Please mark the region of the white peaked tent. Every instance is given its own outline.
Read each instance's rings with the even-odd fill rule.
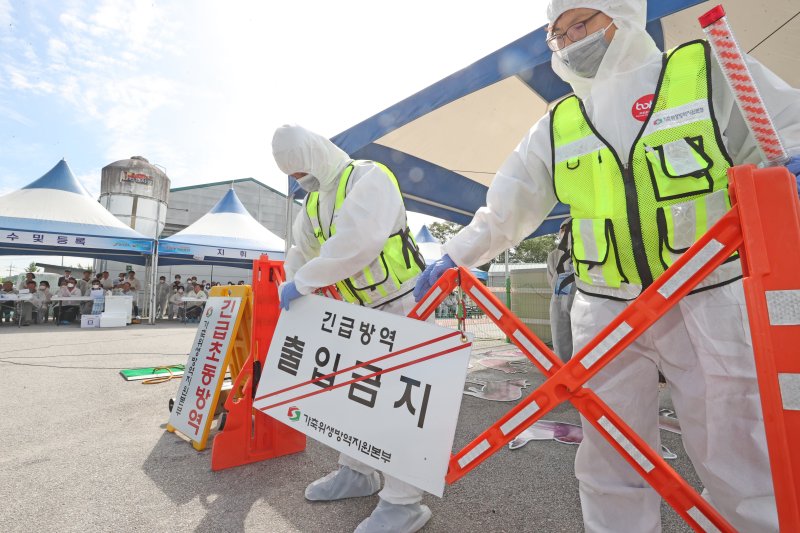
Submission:
[[[440,241],[433,236],[427,226],[423,225],[415,237],[415,240],[425,261],[429,265],[440,258],[442,255],[441,245]]]
[[[274,234],[262,225],[249,213],[231,187],[210,211],[192,224],[174,235],[160,240],[158,244],[159,265],[188,264],[186,263],[218,265],[252,269],[252,262],[262,254],[267,254],[272,259],[284,259],[284,240]]]
[[[65,161],[61,160],[46,174],[21,189],[0,197],[0,255],[64,255],[105,259],[144,265],[153,254],[154,242],[127,226],[103,207],[89,194],[72,173]]]
[[[551,53],[545,43],[545,28],[540,28],[478,61],[337,135],[331,140],[355,158],[379,160],[390,166],[398,177],[408,209],[462,224],[468,223],[477,209],[484,204],[486,191],[497,169],[529,129],[548,109],[550,104],[566,95],[570,89],[553,72],[550,66]],[[723,3],[731,25],[743,49],[795,87],[800,86],[800,3],[796,0],[728,0]],[[696,18],[718,3],[695,0],[649,0],[648,5],[648,30],[661,48],[665,49],[704,36]],[[566,212],[566,206],[559,205],[534,235],[556,232]]]

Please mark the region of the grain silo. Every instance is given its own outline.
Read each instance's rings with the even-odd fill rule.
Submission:
[[[170,181],[165,172],[141,156],[132,156],[131,158],[117,161],[108,165],[102,169],[100,203],[124,223],[147,237],[158,238],[165,224]]]

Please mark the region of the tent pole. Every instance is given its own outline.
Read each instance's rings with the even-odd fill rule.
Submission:
[[[149,298],[150,306],[148,324],[155,325],[156,306],[157,304],[156,300],[157,298],[156,292],[158,276],[158,258],[157,241],[154,241],[154,248],[153,253],[150,259],[151,265],[151,269]]]
[[[287,195],[286,219],[285,242],[285,254],[287,254],[290,249],[292,245],[292,238],[293,206],[294,202],[292,201],[291,193]]]

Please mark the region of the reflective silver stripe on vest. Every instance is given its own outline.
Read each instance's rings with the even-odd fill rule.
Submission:
[[[605,144],[593,134],[580,139],[555,148],[555,162],[556,164],[598,151],[605,147]]]
[[[383,305],[389,302],[397,299],[400,295],[404,295],[412,292],[415,286],[418,276],[416,276],[402,283],[398,290],[394,291],[386,291],[390,293],[386,296],[375,299],[370,303],[366,305],[371,308],[379,308]]]
[[[669,245],[674,249],[681,250],[689,248],[695,242],[696,218],[696,201],[691,201],[672,205],[669,207],[673,222],[673,242]],[[673,261],[680,256],[672,253]]]
[[[579,219],[578,222],[580,238],[583,245],[583,251],[584,255],[583,260],[591,262],[600,262],[599,253],[594,231],[594,224],[592,219]]]
[[[367,267],[372,276],[372,282],[368,281],[363,270],[359,271],[356,275],[352,276],[351,280],[357,289],[362,289],[374,284],[379,284],[386,292],[390,294],[394,292],[399,288],[390,274],[384,283],[380,283],[386,275],[383,269],[382,261],[379,257]],[[368,291],[368,297],[372,300],[381,296],[376,287],[375,290]]]
[[[673,222],[673,242],[669,244],[676,250],[683,250],[688,248],[696,242],[697,218],[697,206],[699,202],[704,202],[706,214],[706,223],[702,233],[706,232],[724,216],[728,210],[725,190],[718,190],[699,199],[673,205],[669,207]],[[680,254],[672,254],[673,261],[678,258]]]
[[[704,197],[706,204],[706,211],[707,221],[706,232],[727,213],[728,209],[726,195],[726,191],[723,189],[707,195]]]
[[[655,113],[651,116],[649,121],[642,136],[643,137],[660,130],[681,126],[694,122],[711,119],[708,103],[706,99],[699,99],[692,102],[676,107],[672,107]]]

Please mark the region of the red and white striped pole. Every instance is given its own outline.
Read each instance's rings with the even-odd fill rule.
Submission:
[[[719,5],[699,17],[699,21],[732,91],[746,123],[755,139],[768,166],[783,165],[789,159],[757,88],[745,61],[741,50],[728,23],[723,7]]]

